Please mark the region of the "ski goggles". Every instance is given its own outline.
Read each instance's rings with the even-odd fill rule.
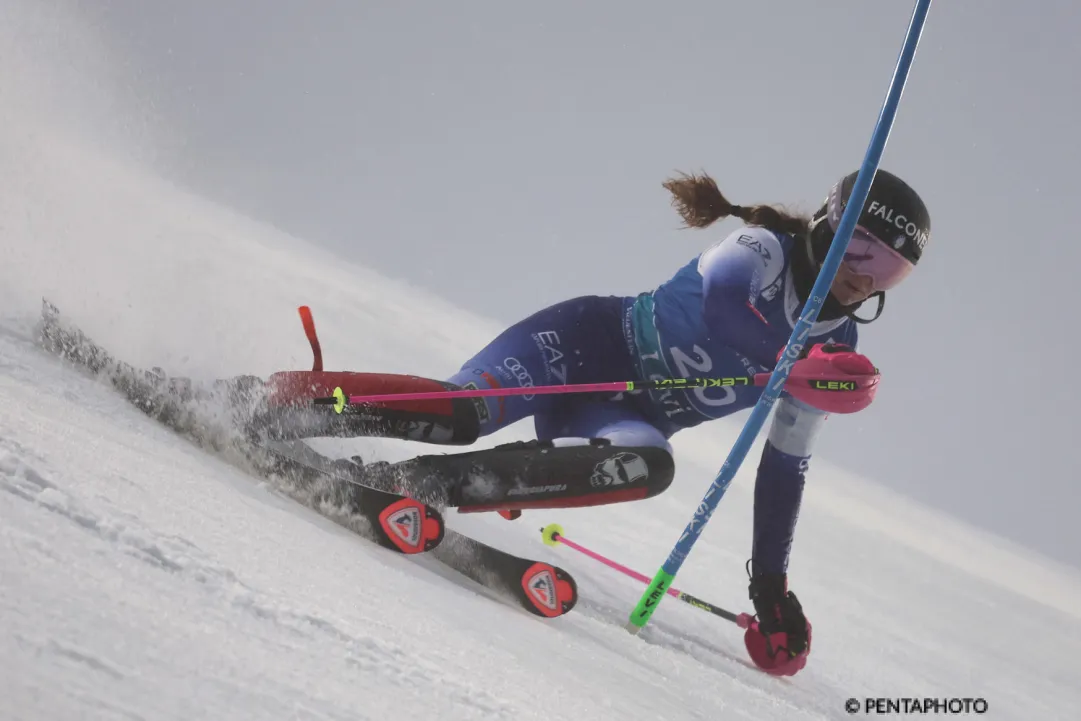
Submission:
[[[912,263],[892,248],[858,225],[852,235],[843,259],[845,266],[853,273],[872,278],[874,291],[885,291],[897,286],[915,268]]]

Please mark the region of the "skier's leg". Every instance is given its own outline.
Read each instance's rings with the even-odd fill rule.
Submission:
[[[271,388],[267,412],[256,420],[260,432],[275,438],[318,436],[380,436],[442,444],[465,445],[528,416],[550,410],[556,401],[549,395],[380,403],[335,414],[325,407],[313,408],[311,398],[331,395],[338,386],[348,395],[470,388],[496,388],[633,379],[631,360],[622,343],[621,298],[585,296],[547,307],[504,330],[447,381],[395,374],[302,372],[277,373],[268,380]]]
[[[621,315],[622,300],[617,297],[584,296],[564,301],[539,311],[506,329],[463,365],[460,371],[448,380],[462,388],[514,388],[538,385],[561,385],[634,379],[634,370],[622,336]],[[480,426],[480,436],[486,436],[526,417],[553,412],[562,399],[554,395],[525,395],[474,399]]]
[[[590,505],[612,503],[649,497],[665,491],[674,477],[674,461],[671,445],[666,436],[635,409],[628,397],[618,401],[594,401],[568,398],[551,412],[536,416],[535,425],[538,439],[559,447],[582,443],[605,444],[609,455],[603,462],[566,468],[564,472],[568,478],[588,478],[591,486],[609,491],[607,495],[598,495]],[[624,493],[625,483],[644,473],[647,478],[648,494]]]
[[[493,448],[452,455],[428,455],[366,471],[364,481],[438,505],[458,507],[461,512],[518,510],[533,508],[583,507],[649,498],[666,490],[674,476],[674,463],[667,439],[639,415],[629,403],[577,402],[569,409],[555,409],[536,418],[539,440],[504,444]]]
[[[654,446],[612,446],[607,439],[587,439],[577,438],[509,443],[486,449],[456,454],[422,455],[401,463],[365,465],[357,480],[364,484],[407,495],[437,506],[458,507],[460,512],[495,511],[537,508],[583,507],[649,498],[663,492],[670,485],[674,471],[672,457],[667,450]]]

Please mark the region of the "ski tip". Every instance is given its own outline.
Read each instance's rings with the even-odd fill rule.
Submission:
[[[555,546],[559,542],[556,536],[563,536],[563,528],[557,523],[552,523],[540,529],[543,543],[548,546]]]
[[[542,562],[538,562],[531,565],[522,575],[522,587],[528,602],[527,609],[537,615],[547,618],[558,617],[571,611],[577,603],[578,596],[576,583],[571,575],[561,569]]]
[[[405,554],[423,553],[432,550],[443,540],[445,532],[444,522],[439,512],[427,505],[410,498],[403,498],[385,507],[380,513],[378,519],[386,546]]]

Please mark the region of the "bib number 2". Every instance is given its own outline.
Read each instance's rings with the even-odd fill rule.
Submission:
[[[692,349],[693,356],[686,353],[677,347],[670,347],[670,353],[681,377],[705,377],[712,371],[713,365],[712,361],[708,354],[695,343]],[[728,405],[736,401],[736,394],[734,388],[729,386],[722,386],[719,396],[710,397],[706,395],[707,388],[694,388],[693,393],[697,400],[703,405],[715,407]]]

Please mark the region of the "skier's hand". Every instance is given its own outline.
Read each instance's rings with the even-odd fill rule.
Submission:
[[[793,364],[785,389],[791,396],[827,413],[855,413],[869,406],[873,401],[880,378],[878,371],[870,359],[844,344],[828,343],[814,345],[803,350]],[[784,354],[783,348],[777,362],[783,362]]]
[[[811,627],[796,596],[787,589],[787,577],[783,574],[761,574],[752,576],[750,584],[750,597],[756,609],[756,620],[745,630],[745,645],[752,659],[760,668],[773,675],[793,675],[805,666],[811,645]]]

